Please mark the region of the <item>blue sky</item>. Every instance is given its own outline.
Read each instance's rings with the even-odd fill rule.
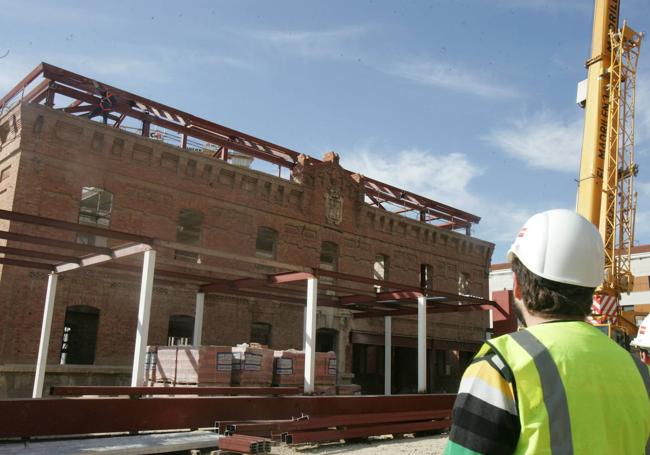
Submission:
[[[0,62],[0,93],[4,93],[42,60],[60,66],[316,157],[331,149],[339,153],[345,167],[482,216],[472,235],[497,243],[493,263],[503,262],[506,249],[524,220],[537,211],[559,207],[574,208],[584,111],[575,106],[576,83],[587,76],[583,65],[590,51],[593,0],[298,1],[92,2],[0,1],[0,56],[10,51]],[[641,50],[637,95],[637,160],[641,169],[636,185],[638,192],[637,243],[650,243],[650,41]],[[650,0],[622,0],[622,15],[637,31],[650,31]]]

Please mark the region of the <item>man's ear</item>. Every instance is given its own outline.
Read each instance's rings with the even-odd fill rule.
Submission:
[[[513,271],[513,290],[514,298],[520,301],[522,297],[521,290],[516,274]]]

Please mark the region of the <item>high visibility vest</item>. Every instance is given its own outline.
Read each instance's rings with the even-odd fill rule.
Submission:
[[[650,369],[593,326],[580,321],[563,321],[539,324],[522,331],[492,339],[487,342],[509,366],[513,373],[521,428],[516,454],[590,454],[645,454],[650,434]],[[487,345],[479,353],[486,351]]]

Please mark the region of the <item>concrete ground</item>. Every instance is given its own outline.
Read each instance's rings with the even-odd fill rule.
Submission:
[[[346,443],[332,443],[308,444],[290,447],[285,445],[273,447],[272,453],[279,455],[306,455],[339,454],[370,455],[378,454],[427,455],[442,455],[447,441],[447,434],[440,435],[417,437],[407,437],[395,439],[389,436],[373,438],[369,439],[368,442],[345,444]]]

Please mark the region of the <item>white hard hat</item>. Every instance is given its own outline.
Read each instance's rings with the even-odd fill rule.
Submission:
[[[630,345],[645,349],[650,349],[650,313],[644,319],[639,327],[637,336],[631,341]]]
[[[602,239],[594,225],[573,211],[562,209],[555,209],[533,215],[522,227],[507,254],[508,259],[511,263],[515,255],[529,271],[543,278],[562,283],[587,287],[596,287],[602,283],[604,274],[604,251]]]

